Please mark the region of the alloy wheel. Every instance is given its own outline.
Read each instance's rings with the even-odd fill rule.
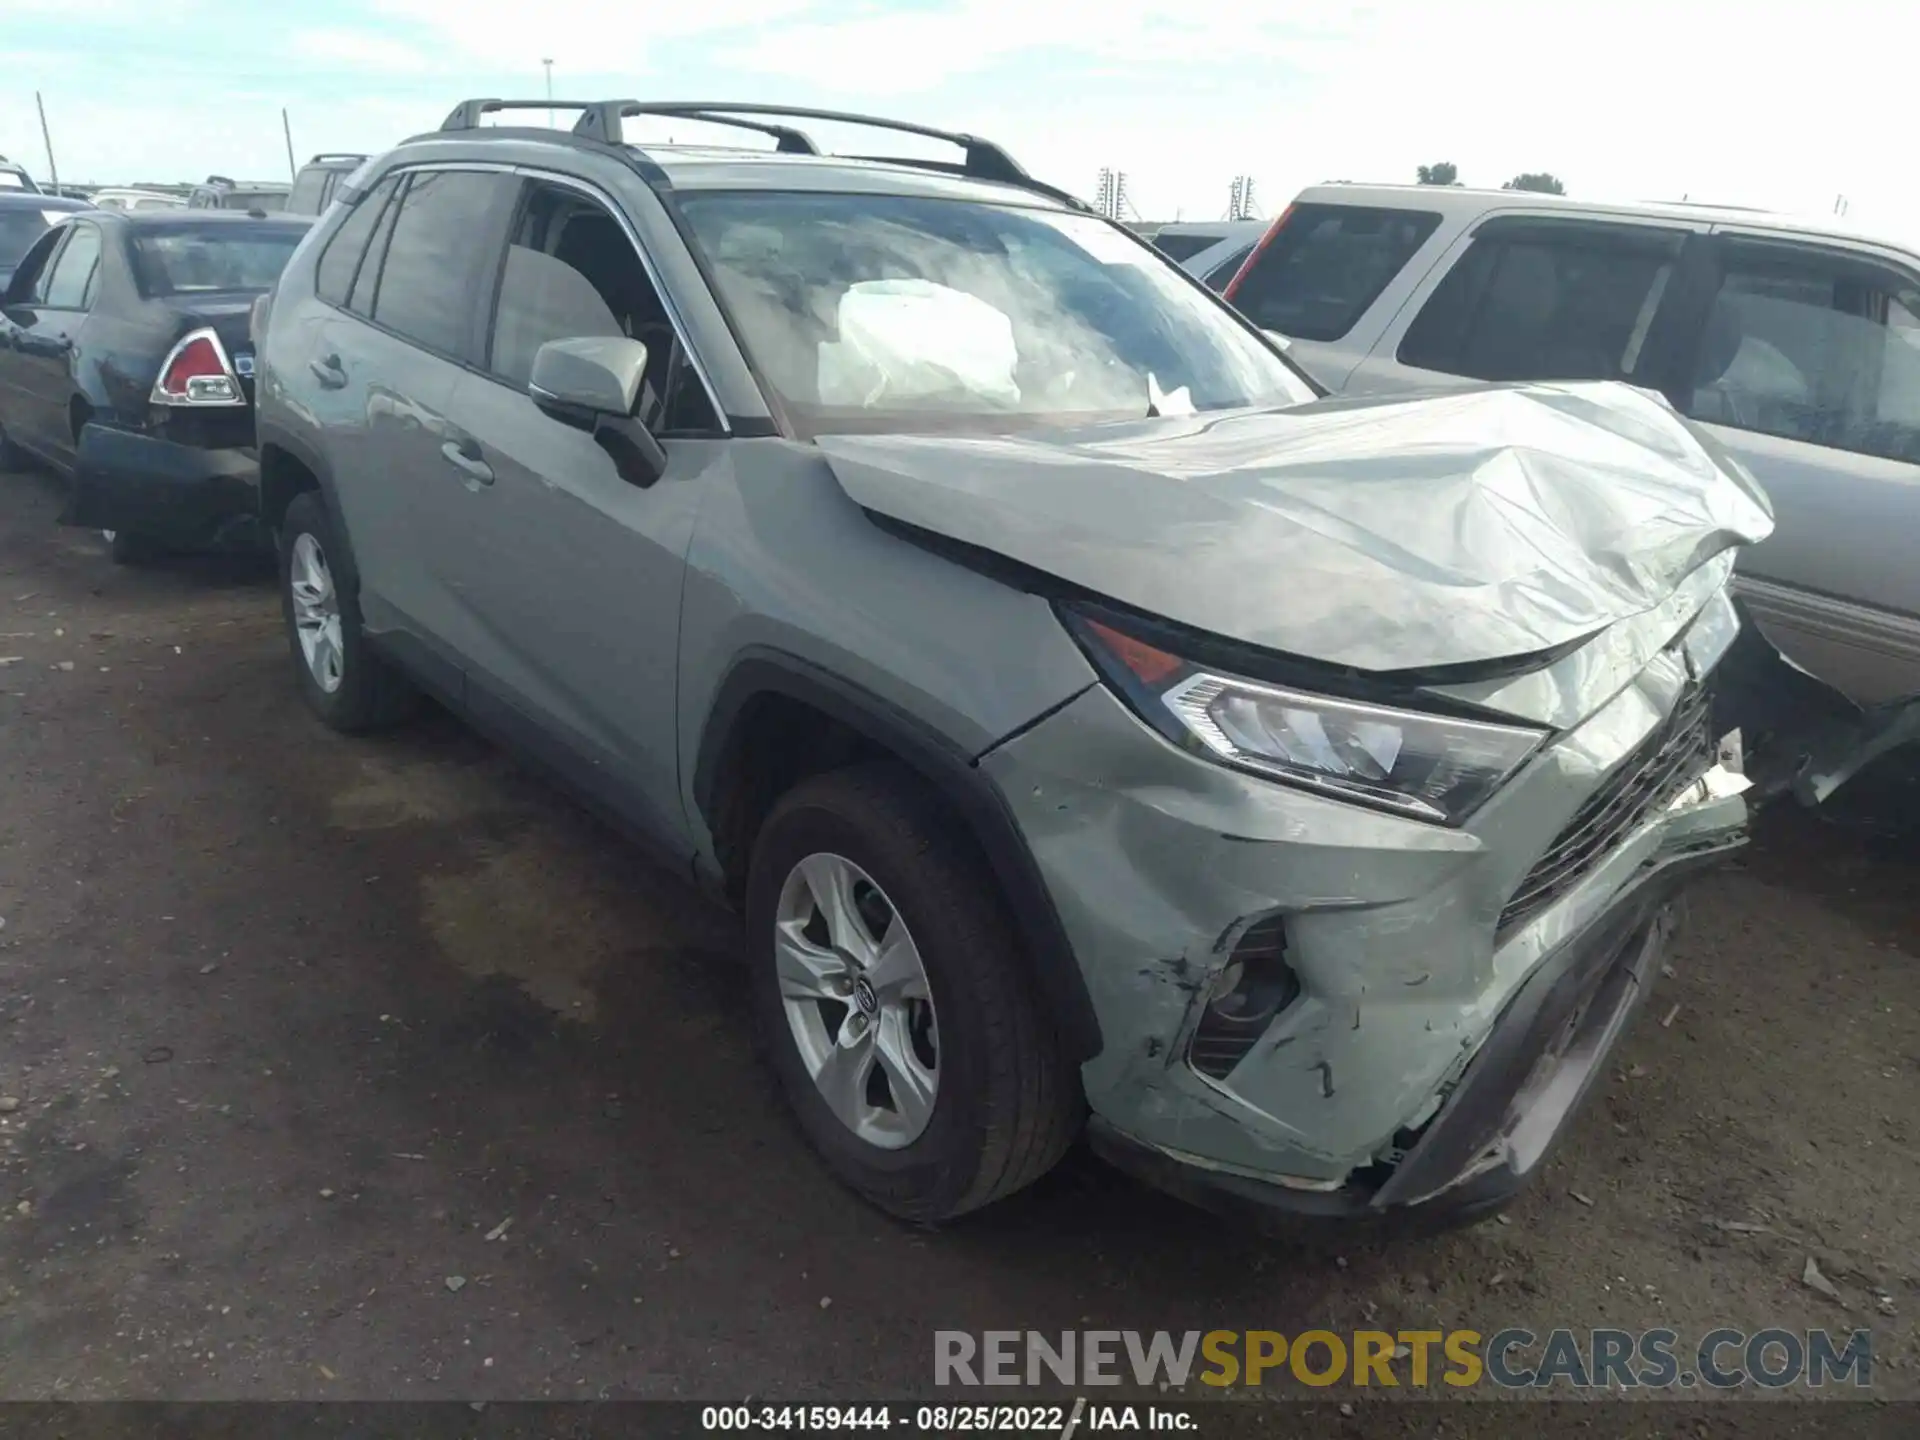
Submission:
[[[803,1064],[832,1113],[858,1137],[882,1149],[901,1149],[919,1138],[930,1122],[940,1085],[938,1033],[926,971],[915,942],[889,898],[863,869],[838,854],[814,853],[796,863],[783,884],[775,917],[774,952],[785,1016]]]
[[[337,591],[322,546],[312,534],[304,531],[294,539],[290,558],[288,580],[296,631],[303,656],[314,681],[328,695],[338,690],[344,679],[344,649]]]

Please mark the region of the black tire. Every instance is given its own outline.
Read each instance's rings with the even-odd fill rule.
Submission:
[[[1058,1162],[1080,1127],[1084,1110],[1078,1080],[1042,1002],[1008,911],[984,862],[956,833],[956,823],[920,779],[895,763],[871,763],[809,778],[779,800],[754,843],[746,899],[753,1004],[773,1068],[807,1137],[837,1177],[883,1209],[913,1222],[936,1224],[1004,1197],[1037,1180]],[[838,1118],[816,1087],[789,1027],[774,960],[775,922],[782,886],[799,861],[823,851],[853,861],[883,892],[916,941],[937,1015],[939,1080],[931,1115],[921,1135],[902,1148],[887,1149],[863,1139]]]
[[[137,566],[149,563],[164,553],[162,548],[149,538],[124,530],[102,531],[107,542],[109,558],[118,566]]]
[[[358,582],[332,516],[318,494],[311,491],[297,495],[288,508],[279,533],[279,575],[283,616],[297,683],[308,708],[329,727],[345,733],[365,733],[393,727],[418,709],[419,693],[364,637],[358,601]],[[302,535],[312,537],[331,572],[338,608],[341,633],[341,681],[331,692],[320,684],[307,662],[296,625],[291,570],[296,545]]]

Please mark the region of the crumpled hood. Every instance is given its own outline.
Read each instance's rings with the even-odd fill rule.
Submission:
[[[870,511],[998,554],[1139,610],[1260,647],[1373,672],[1443,666],[1529,655],[1577,640],[1656,604],[1708,557],[1769,535],[1772,510],[1749,474],[1657,397],[1614,383],[1490,387],[1419,397],[1329,400],[1279,411],[1234,411],[1022,435],[822,435],[817,442],[849,496]]]

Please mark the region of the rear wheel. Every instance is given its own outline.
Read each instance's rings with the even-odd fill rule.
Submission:
[[[149,538],[130,531],[106,529],[100,533],[107,543],[109,556],[116,565],[133,566],[144,564],[158,557],[162,553],[162,547]]]
[[[775,1070],[808,1138],[839,1179],[897,1216],[928,1223],[946,1220],[1009,1194],[1045,1174],[1063,1154],[1080,1120],[1079,1088],[1035,989],[1010,918],[989,872],[954,833],[953,822],[912,772],[883,762],[807,779],[779,802],[755,841],[747,898],[755,1006]]]
[[[315,491],[299,494],[288,507],[280,534],[280,565],[283,614],[300,691],[309,708],[327,725],[342,732],[355,733],[386,728],[406,718],[417,707],[418,695],[405,679],[368,644],[362,632],[355,580],[331,515]]]

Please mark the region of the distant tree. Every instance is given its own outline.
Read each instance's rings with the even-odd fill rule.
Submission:
[[[1422,165],[1417,168],[1418,183],[1422,185],[1453,186],[1459,184],[1457,168],[1452,162],[1441,162],[1430,166]]]
[[[1549,172],[1530,172],[1521,174],[1505,184],[1502,188],[1511,191],[1525,191],[1558,195],[1565,195],[1563,182]]]

